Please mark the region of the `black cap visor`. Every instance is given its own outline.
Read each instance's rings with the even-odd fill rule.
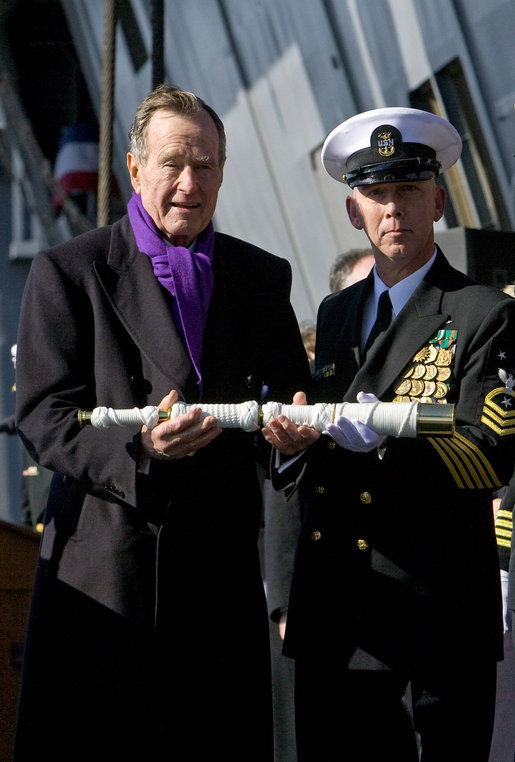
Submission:
[[[437,178],[440,167],[438,160],[418,157],[405,159],[392,160],[359,167],[343,176],[343,180],[352,188],[357,186],[393,182],[417,182]]]

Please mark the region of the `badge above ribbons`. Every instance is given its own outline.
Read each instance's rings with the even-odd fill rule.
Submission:
[[[457,329],[440,329],[415,355],[394,387],[395,396],[393,402],[419,401],[423,403],[446,403],[452,374],[452,364],[456,347]]]

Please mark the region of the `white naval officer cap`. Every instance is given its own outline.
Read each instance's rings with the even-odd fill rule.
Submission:
[[[321,157],[324,168],[331,177],[352,187],[376,183],[395,182],[412,182],[431,179],[454,164],[461,154],[462,142],[459,133],[447,120],[432,113],[417,109],[402,107],[389,107],[364,112],[351,117],[333,129],[324,142]]]

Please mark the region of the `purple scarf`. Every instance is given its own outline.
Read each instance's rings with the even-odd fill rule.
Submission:
[[[173,314],[176,326],[182,335],[188,350],[197,375],[197,385],[200,398],[202,393],[201,363],[203,331],[214,284],[212,268],[212,260],[214,241],[214,229],[211,221],[207,227],[197,238],[193,252],[186,247],[174,246],[163,240],[152,219],[143,206],[140,195],[133,192],[127,207],[130,220],[139,250],[148,255],[152,262],[154,273],[158,280],[173,297]]]

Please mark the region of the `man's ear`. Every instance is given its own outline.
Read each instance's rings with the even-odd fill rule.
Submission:
[[[127,155],[127,166],[129,173],[132,186],[136,193],[140,193],[139,168],[139,163],[136,158],[130,151]]]
[[[446,193],[445,188],[441,186],[435,186],[435,207],[434,218],[433,218],[435,222],[439,221],[442,217],[445,209]]]
[[[351,223],[356,229],[360,230],[364,227],[360,216],[357,204],[353,196],[348,196],[346,199],[346,207],[349,218]]]

